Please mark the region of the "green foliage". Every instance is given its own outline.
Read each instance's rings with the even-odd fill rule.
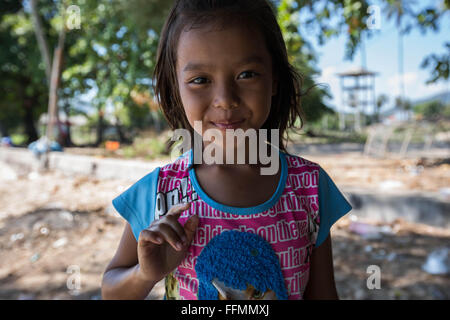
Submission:
[[[448,52],[441,55],[433,54],[426,56],[421,65],[422,68],[427,68],[431,67],[431,77],[425,82],[428,84],[434,83],[440,80],[444,81],[448,81],[449,77],[450,67],[450,42],[446,42],[445,46]]]
[[[396,97],[395,100],[395,106],[400,109],[406,111],[408,111],[412,109],[412,105],[411,101],[407,99],[403,99],[400,97]]]
[[[450,119],[450,104],[445,105],[443,102],[435,100],[437,101],[431,101],[424,103],[415,105],[413,108],[414,112],[422,117],[427,120],[437,120],[443,118]]]
[[[149,160],[162,157],[167,156],[167,150],[166,139],[167,141],[166,135],[162,135],[157,137],[153,135],[147,136],[143,135],[135,138],[132,145],[123,147],[120,151],[119,154],[123,155],[126,158],[143,158]]]
[[[306,41],[301,32],[299,22],[298,5],[296,1],[292,0],[281,0],[279,4],[277,18],[286,44],[289,60],[294,67],[299,71],[303,78],[303,86],[302,90],[305,95],[302,100],[302,108],[305,114],[305,123],[314,122],[319,120],[325,112],[333,112],[323,103],[323,98],[330,95],[328,91],[320,86],[315,86],[314,77],[320,72],[315,67],[317,60],[316,55],[310,43]]]
[[[26,144],[27,140],[27,136],[21,133],[15,133],[11,135],[11,139],[13,144],[17,146],[20,146]]]
[[[40,0],[37,5],[52,55],[58,36],[58,31],[63,21],[62,15],[70,4],[80,7],[81,19],[80,29],[67,30],[64,52],[64,61],[60,93],[60,106],[70,115],[82,112],[74,98],[93,90],[97,93],[90,103],[100,112],[106,110],[111,115],[106,121],[114,120],[126,131],[136,128],[145,128],[157,124],[161,117],[152,104],[151,81],[155,60],[159,34],[173,0]],[[317,54],[309,41],[312,34],[322,44],[331,38],[342,34],[346,36],[346,58],[351,60],[357,50],[363,34],[372,35],[375,31],[367,28],[369,0],[272,0],[287,46],[290,61],[303,76],[303,91],[312,88],[302,100],[307,122],[316,122],[330,110],[322,100],[331,94],[324,88],[315,85],[314,79],[320,72],[317,67]],[[2,132],[24,129],[25,118],[31,115],[34,123],[47,108],[48,94],[44,64],[37,45],[28,1],[5,0],[0,3],[0,41],[6,50],[0,50],[0,128]],[[397,24],[406,33],[415,28],[425,32],[438,30],[442,20],[450,9],[450,2],[446,0],[441,1],[441,6],[419,5],[417,1],[405,0],[380,0],[383,10],[390,19],[396,19]],[[449,54],[440,55],[434,54],[425,58],[422,67],[431,69],[431,77],[428,82],[448,80],[449,67]],[[99,116],[91,116],[94,123]],[[450,51],[448,42],[445,49]]]
[[[63,73],[63,79],[69,88],[69,93],[77,92],[85,93],[92,89],[98,91],[92,103],[99,110],[104,110],[107,104],[113,107],[113,115],[119,123],[127,127],[141,127],[145,125],[142,120],[148,119],[151,110],[146,105],[138,105],[133,98],[133,93],[138,94],[150,91],[149,81],[153,70],[158,39],[157,34],[149,29],[138,28],[139,20],[134,20],[132,12],[136,12],[136,5],[143,7],[143,3],[119,1],[109,1],[79,0],[78,4],[82,13],[82,24],[80,30],[74,31],[79,33],[68,51],[68,56],[75,60]],[[152,1],[154,6],[164,1]]]
[[[0,50],[0,95],[2,98],[0,101],[0,125],[3,129],[4,133],[9,133],[22,125],[27,115],[31,115],[35,120],[45,111],[47,100],[47,89],[44,68],[35,39],[32,24],[27,14],[23,11],[21,7],[14,6],[9,2],[2,3],[0,9],[0,41],[6,50]]]
[[[386,0],[387,19],[395,18],[397,26],[402,34],[407,34],[415,27],[425,35],[428,31],[438,32],[440,28],[441,20],[449,14],[450,8],[450,0],[444,0],[434,6],[429,4],[421,8],[417,8],[418,0]],[[448,52],[441,55],[432,53],[424,58],[420,66],[422,68],[430,68],[431,77],[425,82],[429,84],[441,81],[447,81],[449,77],[450,61],[450,42],[444,44]]]
[[[305,35],[314,34],[321,45],[331,38],[343,34],[347,36],[345,55],[346,59],[352,59],[360,43],[363,32],[372,33],[368,30],[366,22],[369,16],[368,10],[369,4],[367,0],[331,0],[325,1],[303,0],[281,0],[279,10],[283,11],[287,8],[290,8],[291,13],[297,21],[297,25],[299,25],[303,40],[308,48],[310,45],[305,40]],[[305,17],[300,21],[297,17]],[[282,30],[284,32],[290,30]]]

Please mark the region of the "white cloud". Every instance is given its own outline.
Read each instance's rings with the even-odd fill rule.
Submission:
[[[444,91],[449,89],[449,83],[440,82],[428,85],[425,83],[426,79],[423,74],[419,74],[419,72],[408,72],[404,74],[404,84],[405,88],[406,98],[410,100],[415,100],[425,98]],[[388,94],[394,97],[399,96],[400,77],[397,73],[396,75],[392,76],[387,79],[387,84],[390,89]]]
[[[426,81],[422,79],[422,80],[418,81],[414,87],[415,88],[411,88],[409,97],[412,101],[427,98],[436,94],[442,93],[442,92],[450,90],[450,82],[444,83],[445,82],[440,82],[428,85],[424,82]]]
[[[338,72],[337,68],[333,66],[330,66],[323,68],[321,75],[319,76],[315,79],[315,83],[318,83],[322,85],[325,85],[327,90],[330,92],[333,97],[333,99],[331,99],[331,104],[336,104],[339,100],[340,102],[340,85],[338,76],[336,75]]]
[[[320,78],[319,76],[318,81],[322,82],[329,83],[336,80],[336,74],[337,72],[336,67],[330,66],[329,67],[325,67],[322,72]]]
[[[387,83],[389,87],[393,88],[393,94],[398,95],[400,90],[401,76],[398,74],[392,76],[387,79]],[[417,82],[417,81],[419,77],[417,73],[415,72],[405,72],[403,76],[403,81],[405,88],[405,90],[411,85]]]

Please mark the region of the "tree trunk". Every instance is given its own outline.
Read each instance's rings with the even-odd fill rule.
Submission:
[[[380,122],[380,112],[378,108],[376,109],[375,118],[375,122],[378,123]]]
[[[49,94],[48,117],[48,122],[46,135],[49,141],[53,140],[53,126],[55,122],[57,123],[59,122],[57,102],[58,102],[58,98],[57,94],[59,86],[61,73],[63,56],[63,52],[65,37],[65,30],[63,26],[59,34],[58,44],[56,49],[55,49],[53,62],[52,67],[50,86]]]
[[[65,101],[63,108],[62,108],[65,114],[65,118],[66,120],[64,124],[65,125],[65,129],[66,131],[62,133],[61,140],[61,145],[64,147],[71,147],[75,145],[72,141],[71,136],[71,125],[69,117],[70,113],[70,104],[66,102]]]
[[[97,137],[95,145],[97,148],[103,141],[104,121],[103,116],[104,118],[103,110],[100,109],[98,113],[97,132]]]
[[[67,120],[66,123],[66,130],[67,130],[63,144],[64,147],[71,147],[75,146],[71,138],[71,124],[69,120]]]
[[[23,121],[24,121],[25,132],[28,138],[27,143],[28,144],[38,139],[38,135],[34,122],[33,111],[33,107],[36,102],[36,99],[32,98],[25,98],[23,103],[24,113]]]
[[[122,129],[122,127],[117,118],[115,126],[118,133],[120,143],[123,144],[125,144],[130,143],[129,138],[128,140],[124,133]]]
[[[71,147],[75,146],[71,138],[71,125],[69,121],[68,120],[67,127],[67,133],[65,143],[65,145],[63,146],[67,147]]]
[[[4,137],[10,136],[9,135],[9,133],[7,127],[0,122],[0,135]]]
[[[37,0],[31,0],[30,3],[35,33],[39,48],[45,65],[45,69],[47,80],[47,84],[50,84],[51,78],[51,60],[50,51],[46,40],[45,35],[40,18],[37,6]]]

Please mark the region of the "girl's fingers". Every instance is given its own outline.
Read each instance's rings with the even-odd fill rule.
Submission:
[[[171,245],[174,249],[178,251],[182,250],[183,246],[182,240],[181,239],[171,226],[167,224],[160,224],[158,230],[159,234],[161,234],[162,238]]]
[[[187,239],[184,228],[183,227],[178,221],[179,220],[175,217],[177,216],[168,216],[159,224],[161,225],[165,224],[170,226],[175,232],[181,240],[183,244],[186,244],[187,240]]]
[[[148,229],[143,229],[145,230],[142,230],[139,236],[139,242],[150,242],[156,244],[160,244],[163,242],[163,238],[157,231]]]
[[[170,225],[178,235],[184,245],[185,243],[186,245],[187,239],[183,226],[178,222],[178,220],[182,212],[188,210],[190,206],[190,205],[189,201],[188,203],[183,203],[173,206],[166,215],[161,223],[166,223]]]
[[[191,243],[193,239],[197,228],[199,223],[199,217],[195,214],[188,219],[184,225],[183,229],[184,229],[187,239],[188,244],[190,244]]]
[[[184,203],[178,204],[170,208],[170,209],[166,215],[167,216],[174,216],[178,218],[181,213],[189,208],[191,204],[190,202],[186,202],[188,203]]]
[[[176,250],[181,250],[183,246],[188,244],[188,239],[185,230],[182,225],[177,221],[181,213],[186,210],[190,208],[190,203],[184,203],[173,206],[165,216],[159,220],[158,220],[148,228],[142,231],[140,235],[140,240],[150,242],[156,244],[160,244],[167,242]]]
[[[180,239],[170,226],[166,225],[161,225],[158,230],[150,229],[146,229],[141,232],[139,238],[139,245],[144,246],[148,246],[150,242],[153,244],[160,245],[166,242],[170,244],[177,251],[181,250],[183,246]]]
[[[181,213],[189,209],[192,203],[188,202],[186,203],[182,203],[172,207],[166,215],[164,223],[167,223],[171,225],[182,241],[183,245],[187,245],[187,239],[185,231],[183,227],[178,221],[179,217],[180,217]]]

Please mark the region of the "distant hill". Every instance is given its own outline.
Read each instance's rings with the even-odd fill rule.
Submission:
[[[413,108],[417,105],[437,100],[440,101],[446,105],[450,105],[450,91],[445,91],[425,98],[414,101],[412,101],[412,104]],[[402,113],[402,111],[396,108],[391,106],[390,108],[383,108],[383,110],[380,115],[382,118],[389,117],[389,116],[397,114]]]
[[[445,104],[450,104],[450,91],[445,91],[440,93],[439,93],[429,97],[418,100],[412,102],[413,106],[415,105],[433,101],[437,100],[440,101]]]

